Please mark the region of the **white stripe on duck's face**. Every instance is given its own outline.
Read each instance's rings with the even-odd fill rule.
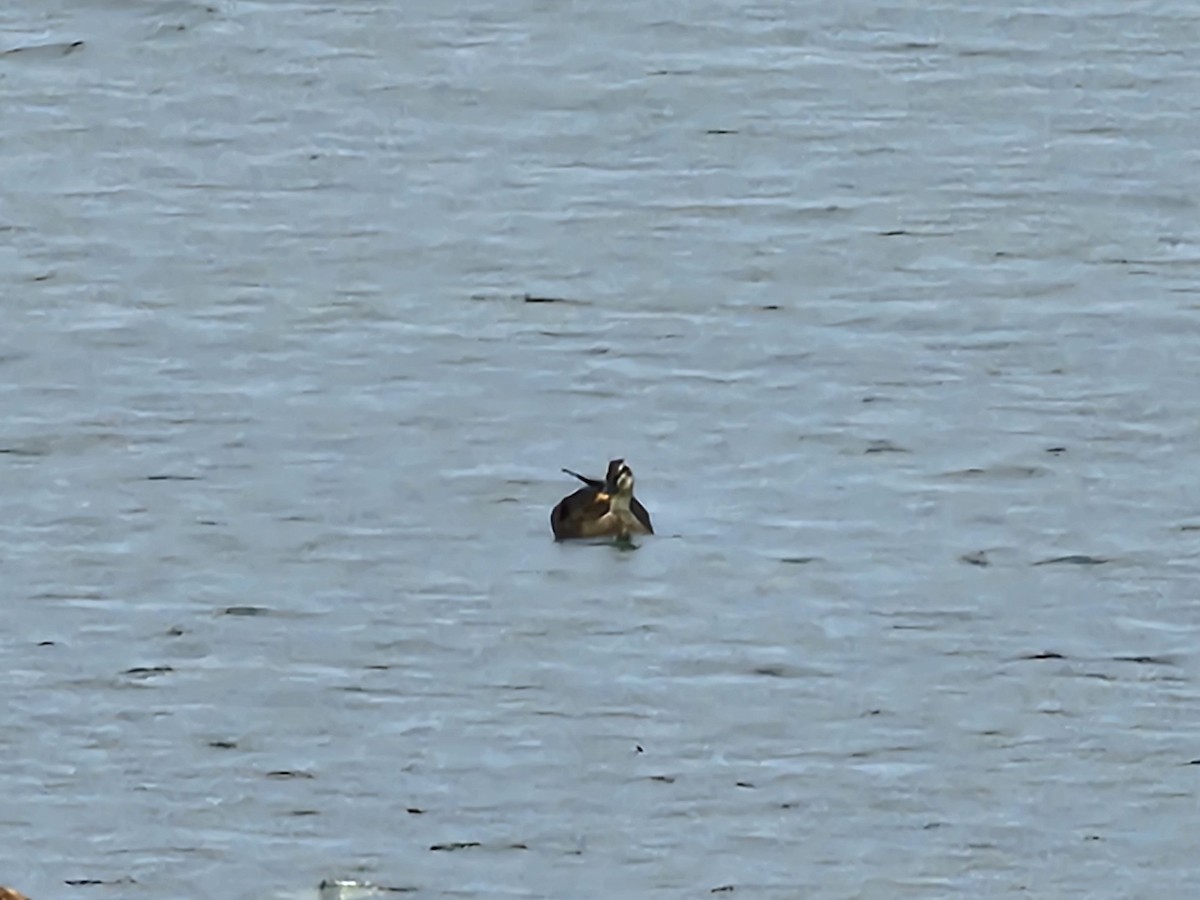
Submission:
[[[632,493],[634,485],[634,477],[630,468],[626,465],[622,465],[617,475],[616,482],[617,494],[628,495]]]
[[[612,494],[622,493],[627,494],[633,491],[634,480],[632,471],[623,459],[613,459],[609,463],[606,475],[606,490]]]

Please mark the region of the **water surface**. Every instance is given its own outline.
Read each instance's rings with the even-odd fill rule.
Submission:
[[[7,303],[0,338],[0,542],[9,698],[3,725],[4,879],[34,897],[239,897],[313,897],[321,879],[358,878],[432,897],[697,897],[725,887],[750,897],[1190,896],[1200,735],[1195,598],[1200,511],[1194,450],[1199,439],[1196,14],[1186,3],[893,4],[200,3],[58,4],[0,14],[0,88],[5,98],[0,259]],[[612,455],[630,460],[659,533],[635,552],[552,543],[546,515],[573,483],[560,466],[598,474]]]

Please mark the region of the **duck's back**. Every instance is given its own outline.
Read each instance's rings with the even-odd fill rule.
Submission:
[[[608,512],[608,497],[594,488],[584,487],[563,498],[552,510],[550,518],[553,532],[556,540],[594,536],[593,528],[589,528]]]

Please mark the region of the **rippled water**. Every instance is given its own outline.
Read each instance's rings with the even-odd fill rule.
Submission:
[[[1191,896],[1200,731],[1197,681],[1200,393],[1198,19],[1191,4],[1095,1],[1012,8],[981,4],[175,2],[59,4],[1,11],[0,266],[6,301],[0,340],[0,530],[8,700],[0,734],[5,805],[0,878],[34,897],[314,897],[322,879],[360,879],[433,897],[749,897]],[[547,511],[573,485],[560,466],[597,474],[613,455],[629,458],[659,533],[634,552],[551,541]]]

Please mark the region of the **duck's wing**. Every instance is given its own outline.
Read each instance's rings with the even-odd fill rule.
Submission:
[[[596,479],[585,476],[564,467],[562,471],[578,479],[589,487],[598,491],[604,489],[606,485],[603,480]]]
[[[584,487],[563,498],[552,510],[550,518],[553,532],[556,540],[561,540],[589,536],[588,524],[600,519],[609,511],[611,502],[608,494],[590,487]]]
[[[654,534],[650,516],[648,512],[642,504],[638,501],[636,497],[631,497],[630,510],[634,516],[645,528],[648,534]]]

